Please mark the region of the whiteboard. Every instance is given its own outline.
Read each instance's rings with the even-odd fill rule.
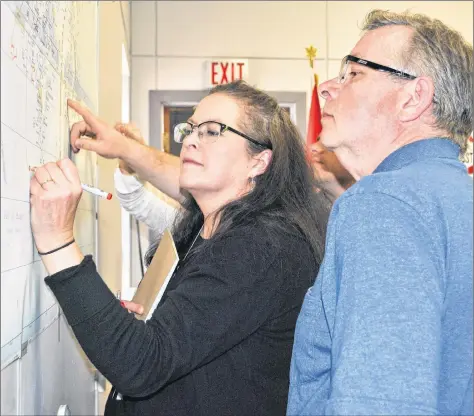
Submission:
[[[46,272],[35,247],[30,227],[29,185],[30,177],[29,166],[36,166],[69,156],[69,127],[79,118],[73,111],[67,109],[66,98],[72,98],[82,102],[96,113],[98,106],[98,5],[96,1],[65,2],[61,1],[1,1],[1,152],[0,157],[1,195],[1,357],[2,379],[4,369],[24,355],[28,345],[47,333],[48,329],[60,319],[60,310],[53,295],[44,283]],[[96,254],[96,213],[97,203],[92,195],[85,193],[80,202],[75,224],[75,237],[84,254]],[[74,160],[79,169],[82,182],[94,185],[97,181],[97,156],[90,152],[81,152]],[[34,363],[44,359],[30,356],[28,361]],[[34,354],[34,349],[30,348],[28,354]],[[58,344],[56,353],[63,347]],[[36,413],[40,409],[30,409]]]

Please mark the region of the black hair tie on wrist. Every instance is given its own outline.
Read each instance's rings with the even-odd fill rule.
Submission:
[[[75,241],[74,237],[71,241],[57,248],[47,252],[39,252],[38,250],[38,254],[43,256],[46,255],[51,254],[60,250],[70,245],[75,242]]]

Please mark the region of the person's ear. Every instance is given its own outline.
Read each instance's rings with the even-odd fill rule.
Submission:
[[[268,167],[271,161],[272,157],[272,150],[267,149],[257,154],[252,157],[253,162],[252,167],[250,174],[251,177],[255,177],[260,175],[264,173]]]
[[[434,87],[433,80],[429,77],[419,77],[409,82],[408,82],[403,86],[400,97],[399,115],[399,119],[405,122],[412,121],[424,115],[429,107],[432,105],[434,98]]]

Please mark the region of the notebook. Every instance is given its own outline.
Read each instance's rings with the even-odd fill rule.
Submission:
[[[141,315],[135,314],[137,319],[146,321],[151,318],[153,313],[161,299],[168,283],[175,270],[179,260],[178,254],[172,237],[170,231],[166,229],[151,263],[148,268],[136,291],[132,301],[143,306],[144,311]]]

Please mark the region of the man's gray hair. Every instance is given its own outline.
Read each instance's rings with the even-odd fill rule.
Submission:
[[[433,114],[436,120],[436,127],[448,132],[451,140],[460,146],[461,154],[465,152],[472,129],[472,95],[473,47],[465,41],[460,33],[450,28],[439,20],[430,18],[422,14],[413,14],[409,12],[398,13],[381,10],[373,10],[367,15],[363,24],[363,31],[370,31],[384,26],[397,25],[406,26],[412,28],[414,32],[410,42],[400,57],[400,64],[406,72],[420,76],[428,76],[433,80],[435,92]]]

